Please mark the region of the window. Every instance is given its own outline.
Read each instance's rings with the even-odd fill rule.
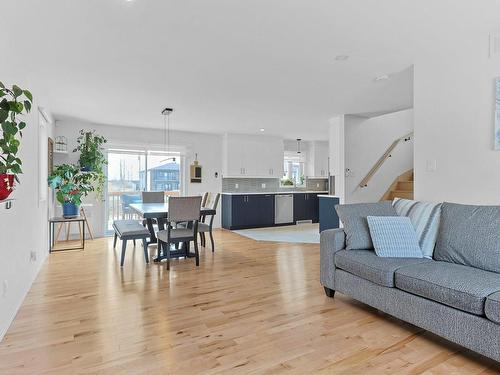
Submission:
[[[141,202],[141,191],[164,191],[166,195],[179,195],[181,187],[181,159],[179,153],[109,149],[108,156],[107,174],[108,178],[107,191],[107,209],[106,232],[112,231],[112,224],[114,220],[134,217],[134,212],[130,209],[129,204]]]
[[[281,181],[281,186],[289,186],[294,187],[299,186],[303,186],[305,182],[304,172],[305,164],[303,155],[295,152],[285,152],[284,161],[284,175]]]

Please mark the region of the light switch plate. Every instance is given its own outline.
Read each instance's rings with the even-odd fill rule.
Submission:
[[[261,186],[263,189],[266,188],[266,183],[262,183]]]
[[[235,185],[235,189],[239,189],[239,185],[237,182]]]
[[[437,169],[437,161],[434,159],[430,160],[427,160],[426,165],[426,170],[429,172],[435,172]]]

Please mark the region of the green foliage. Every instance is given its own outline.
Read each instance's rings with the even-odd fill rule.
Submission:
[[[282,186],[293,186],[294,184],[292,180],[288,178],[283,178],[281,181]]]
[[[56,198],[59,203],[72,203],[77,205],[81,205],[82,197],[87,196],[89,192],[94,191],[94,187],[91,183],[96,177],[94,172],[82,172],[79,166],[71,164],[63,164],[56,167],[55,168],[52,175],[48,179],[48,183],[50,187],[56,190]]]
[[[19,182],[17,175],[22,173],[22,163],[21,159],[17,157],[20,145],[20,140],[23,134],[22,131],[26,127],[26,123],[18,120],[18,116],[29,113],[31,109],[33,101],[32,95],[28,90],[24,90],[15,85],[8,89],[1,81],[0,83],[0,123],[2,134],[0,141],[0,174],[11,173],[16,174],[16,180]]]
[[[105,180],[104,167],[107,163],[106,159],[102,150],[102,146],[108,141],[103,136],[96,134],[95,130],[90,131],[86,131],[82,129],[78,138],[77,139],[77,147],[72,152],[80,152],[79,163],[80,167],[85,170],[92,171],[95,177],[92,182],[93,182],[98,199],[103,199],[103,192]]]

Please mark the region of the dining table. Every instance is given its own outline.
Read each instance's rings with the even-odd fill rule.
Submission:
[[[156,244],[157,240],[156,235],[153,224],[153,220],[157,220],[156,221],[158,225],[158,230],[165,230],[165,223],[167,222],[168,214],[168,202],[163,203],[131,203],[129,206],[133,211],[146,220],[146,224],[149,231],[151,235],[148,244]],[[205,207],[201,207],[200,212],[200,216],[209,215],[216,215],[216,210],[209,208]]]

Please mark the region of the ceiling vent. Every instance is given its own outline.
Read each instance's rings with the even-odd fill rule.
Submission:
[[[500,32],[495,32],[490,34],[490,58],[499,57],[500,57]]]

